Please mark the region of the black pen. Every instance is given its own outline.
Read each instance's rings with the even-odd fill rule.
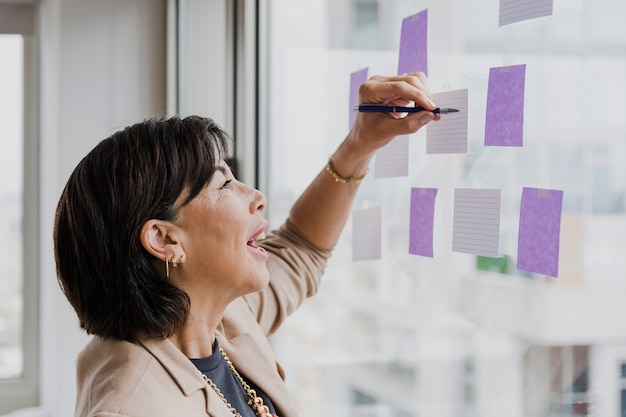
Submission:
[[[444,114],[456,112],[460,112],[458,109],[445,107],[437,108],[430,110],[420,107],[386,106],[388,105],[370,104],[362,104],[354,107],[354,111],[361,112],[369,112],[392,113],[390,112],[399,113],[414,113],[424,111],[430,111],[436,114]]]

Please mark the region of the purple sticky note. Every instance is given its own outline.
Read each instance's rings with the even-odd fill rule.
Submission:
[[[518,256],[517,265],[518,269],[558,277],[558,270],[560,229],[563,193],[559,190],[549,190],[524,187],[522,193],[519,224],[518,247]]]
[[[427,9],[403,19],[401,29],[401,35],[399,51],[398,75],[419,71],[423,72],[427,75],[427,14]]]
[[[361,84],[367,80],[368,74],[368,68],[364,68],[360,70],[350,74],[350,93],[349,102],[350,106],[349,111],[349,128],[352,128],[356,117],[356,113],[353,107],[359,104],[359,88]]]
[[[410,232],[409,253],[433,258],[433,229],[435,200],[438,189],[430,188],[412,188],[411,193]]]
[[[523,124],[524,102],[525,72],[525,64],[521,65],[491,68],[489,75],[486,110],[485,139],[484,146],[523,146]]]

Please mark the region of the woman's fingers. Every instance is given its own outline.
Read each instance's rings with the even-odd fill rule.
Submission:
[[[426,76],[421,71],[400,76],[372,76],[369,80],[362,84],[359,90],[360,103],[393,103],[399,105],[402,103],[407,104],[414,101],[419,106],[434,110],[436,106],[428,88]]]
[[[399,135],[411,134],[416,132],[425,125],[434,120],[439,120],[440,116],[430,111],[436,108],[429,91],[425,74],[418,72],[399,76],[373,76],[367,81],[361,84],[359,91],[359,103],[364,104],[382,104],[400,106],[421,106],[427,110],[416,113],[359,113],[350,133],[350,141],[358,144],[357,148],[366,153],[375,151]]]
[[[385,142],[399,135],[411,134],[416,132],[425,125],[434,120],[439,120],[440,116],[429,111],[425,111],[417,113],[411,113],[407,114],[403,113],[371,113],[363,114],[359,121],[360,131],[366,141],[374,141],[381,140]]]
[[[404,114],[400,114],[396,113],[395,120],[391,120],[387,128],[394,132],[396,136],[399,135],[415,133],[421,128],[433,120],[439,120],[440,116],[428,111],[424,111],[424,112]]]

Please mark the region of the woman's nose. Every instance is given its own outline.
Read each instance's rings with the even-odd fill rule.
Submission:
[[[267,202],[266,197],[262,192],[256,189],[252,189],[253,191],[253,200],[252,198],[250,209],[252,213],[259,211],[263,211],[266,206]]]

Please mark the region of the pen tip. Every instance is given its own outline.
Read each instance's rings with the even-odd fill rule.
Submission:
[[[442,113],[444,109],[446,114],[447,113],[459,112],[459,110],[454,108],[444,108],[443,110],[442,108]]]

